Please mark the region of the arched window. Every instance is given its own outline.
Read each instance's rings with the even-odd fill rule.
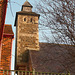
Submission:
[[[24,21],[26,21],[26,18],[24,18]]]
[[[31,17],[30,22],[32,22],[32,18]]]

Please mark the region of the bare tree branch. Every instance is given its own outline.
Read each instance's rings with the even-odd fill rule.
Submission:
[[[74,2],[73,1],[75,0],[51,0],[53,1],[49,0],[42,0],[37,4],[36,9],[37,7],[36,11],[41,14],[40,25],[42,25],[46,26],[50,28],[52,33],[53,33],[53,36],[55,36],[54,39],[60,39],[54,42],[58,43],[63,43],[68,44],[75,45],[75,26],[74,21],[75,23],[74,16],[75,16],[74,13],[75,15],[74,10]]]

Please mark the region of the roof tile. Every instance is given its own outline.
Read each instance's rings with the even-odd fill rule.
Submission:
[[[12,26],[7,24],[4,26],[4,35],[7,34],[14,35],[13,31],[12,30]]]
[[[58,73],[56,72],[60,73],[63,73],[69,71],[72,73],[75,73],[75,46],[67,45],[52,44],[48,43],[40,43],[40,51],[31,51],[33,50],[29,51],[30,53],[32,64],[34,69],[39,72],[53,72]]]

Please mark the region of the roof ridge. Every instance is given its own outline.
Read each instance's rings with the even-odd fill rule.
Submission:
[[[6,27],[6,25],[9,26],[13,26],[10,24],[5,24]]]
[[[39,43],[44,44],[49,44],[60,45],[71,46],[75,46],[75,45],[66,44],[62,44],[52,43],[43,42],[39,42]]]
[[[32,7],[32,5],[26,0],[23,5],[23,6],[27,6]]]

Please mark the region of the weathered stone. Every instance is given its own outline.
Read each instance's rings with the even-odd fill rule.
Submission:
[[[20,70],[21,68],[25,68],[25,70],[29,68],[27,67],[30,66],[26,64],[28,64],[28,61],[30,64],[30,60],[29,62],[28,60],[29,56],[27,55],[29,55],[27,51],[30,50],[34,50],[39,51],[39,37],[38,28],[38,24],[39,14],[37,14],[33,12],[32,11],[32,7],[28,1],[27,0],[24,4],[23,6],[22,4],[22,11],[18,12],[17,11],[16,23],[15,21],[15,26],[17,26],[16,29],[17,30],[16,41],[17,46],[16,47],[16,70]]]
[[[25,51],[28,50],[39,50],[39,41],[38,28],[38,16],[26,15],[18,15],[17,28],[17,62],[21,62],[19,61],[23,62],[21,61],[22,59],[20,58],[24,58],[20,55]],[[24,20],[25,17],[25,22]],[[32,23],[31,21],[32,18]]]

